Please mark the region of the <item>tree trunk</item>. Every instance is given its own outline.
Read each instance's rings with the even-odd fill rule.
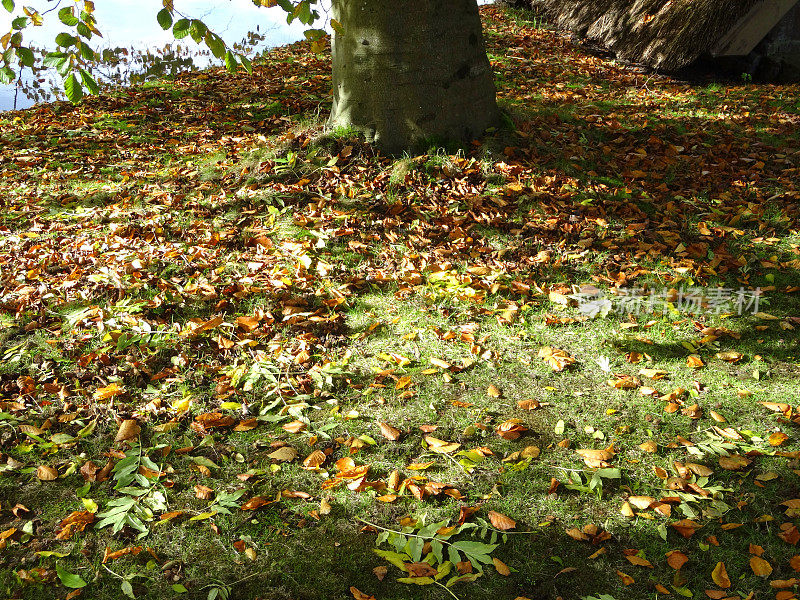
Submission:
[[[353,128],[385,152],[394,154],[411,149],[422,142],[474,139],[497,122],[498,115],[492,73],[485,49],[477,0],[333,0],[333,16],[342,26],[342,31],[335,34],[333,45],[333,106],[328,126]]]

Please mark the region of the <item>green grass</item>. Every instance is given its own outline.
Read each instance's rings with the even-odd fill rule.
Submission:
[[[723,561],[732,581],[729,595],[771,595],[770,579],[790,579],[796,547],[780,538],[781,526],[799,522],[781,503],[799,497],[796,424],[761,403],[794,403],[800,391],[799,253],[796,132],[779,120],[797,112],[791,89],[755,85],[695,86],[658,76],[650,78],[581,52],[522,12],[507,16],[494,7],[485,12],[489,53],[496,63],[503,124],[472,148],[431,143],[418,157],[380,158],[351,130],[324,131],[320,115],[327,111],[328,64],[299,46],[277,49],[250,79],[234,80],[217,71],[135,89],[133,96],[24,111],[0,121],[3,162],[0,265],[0,538],[12,529],[0,554],[0,594],[29,600],[68,594],[56,567],[87,582],[82,598],[201,598],[351,598],[350,586],[376,598],[545,599],[610,596],[617,600],[659,597],[656,585],[697,598],[716,588],[710,573]],[[374,553],[378,527],[400,531],[406,521],[456,523],[462,507],[479,507],[472,524],[496,510],[517,522],[491,554],[514,570],[506,577],[488,564],[481,578],[449,588],[398,583],[403,573]],[[60,521],[96,502],[98,514],[133,491],[114,489],[115,480],[85,482],[81,466],[113,464],[139,446],[161,471],[137,482],[165,496],[140,540],[134,528],[94,528],[57,538]],[[564,296],[585,283],[595,285],[621,310],[613,289],[767,288],[760,309],[688,312],[679,306],[623,310],[588,318]],[[632,519],[621,512],[630,496],[667,497],[670,515],[636,507]],[[256,510],[214,511],[214,498],[241,491],[237,505],[259,496],[269,502]],[[370,466],[362,486],[337,484],[338,460]],[[761,545],[774,573],[761,579],[750,569],[750,544]],[[544,346],[564,350],[575,363],[557,372],[538,355]],[[614,447],[601,474],[576,451]],[[121,423],[134,418],[142,427],[137,441],[114,441]],[[721,452],[746,455],[753,462],[736,472],[719,465]],[[496,430],[513,418],[526,428],[519,439],[504,439]],[[687,461],[708,466],[711,476],[676,478]],[[666,553],[677,549],[690,558],[678,575],[667,564]],[[686,539],[671,524],[692,517],[702,528]],[[450,453],[435,453],[425,436],[460,445]],[[315,449],[327,457],[318,470],[302,468]],[[143,549],[103,563],[104,552],[139,547]],[[42,482],[35,473],[44,466],[56,469],[60,478]],[[591,524],[611,535],[575,540]],[[272,454],[287,444],[298,454],[286,462]],[[640,382],[633,390],[614,387],[625,375]],[[400,431],[397,441],[382,435],[380,422]],[[630,563],[633,554],[652,562],[653,570]],[[789,439],[772,447],[769,436],[780,431]],[[641,369],[663,370],[665,378],[652,380]],[[386,488],[397,470],[403,491]],[[718,358],[733,350],[743,355],[736,363]],[[381,565],[390,569],[382,581],[372,571]],[[421,500],[412,485],[429,488]],[[617,570],[636,579],[626,586]]]

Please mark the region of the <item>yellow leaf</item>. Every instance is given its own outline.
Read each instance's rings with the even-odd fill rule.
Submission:
[[[702,359],[699,355],[694,354],[687,357],[687,367],[698,369],[704,367],[705,365]]]
[[[785,443],[788,439],[788,435],[782,432],[775,432],[769,435],[768,440],[771,446],[777,447]]]
[[[658,447],[656,442],[653,440],[648,440],[638,446],[646,452],[653,453],[657,452]]]
[[[95,391],[93,396],[95,400],[107,400],[115,397],[124,393],[125,391],[118,383],[114,382],[105,387],[99,388]]]
[[[765,560],[757,556],[752,556],[750,559],[750,565],[752,570],[755,575],[762,577],[767,577],[772,573],[773,569],[769,563]]]
[[[503,576],[508,576],[511,572],[508,566],[496,557],[493,557],[493,563],[499,574]]]
[[[712,572],[712,578],[715,584],[722,588],[726,589],[731,587],[731,582],[728,575],[724,562],[718,562]]]
[[[448,454],[453,452],[459,448],[461,444],[438,439],[428,435],[424,437],[425,441],[429,444],[430,448],[433,452]]]
[[[647,560],[636,555],[626,555],[625,557],[631,564],[648,568],[654,568],[652,564]]]

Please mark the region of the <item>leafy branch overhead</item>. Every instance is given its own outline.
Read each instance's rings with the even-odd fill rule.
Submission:
[[[60,23],[71,29],[56,34],[54,41],[57,49],[47,52],[43,60],[43,66],[54,68],[63,78],[64,93],[71,102],[79,102],[85,93],[98,94],[99,86],[91,72],[104,58],[89,44],[94,38],[103,38],[95,14],[94,0],[77,0],[74,5],[61,7],[56,14]],[[36,57],[33,48],[25,43],[24,35],[29,27],[42,27],[51,10],[39,11],[28,6],[18,7],[15,0],[2,0],[2,7],[14,16],[10,30],[0,38],[0,83],[10,84],[17,78],[19,69],[34,68]],[[230,48],[223,38],[212,30],[200,19],[185,15],[176,8],[172,0],[163,0],[163,7],[156,14],[156,21],[163,30],[171,30],[175,40],[191,38],[195,43],[205,45],[215,58],[222,61],[229,72],[234,73],[240,66],[252,74],[252,65],[247,56]],[[309,27],[305,34],[312,52],[321,52],[325,47],[325,30],[309,28],[320,16],[315,7],[318,0],[252,0],[255,5],[269,8],[279,7],[287,13],[287,23],[296,20]]]

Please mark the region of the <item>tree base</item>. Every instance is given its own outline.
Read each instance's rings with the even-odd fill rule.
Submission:
[[[331,128],[350,128],[362,134],[384,152],[398,154],[431,140],[472,140],[499,121],[492,72],[485,50],[479,13],[476,0],[408,0],[400,4],[393,0],[334,0],[334,17],[342,26],[342,31],[336,33],[333,45],[333,109],[328,123]]]

